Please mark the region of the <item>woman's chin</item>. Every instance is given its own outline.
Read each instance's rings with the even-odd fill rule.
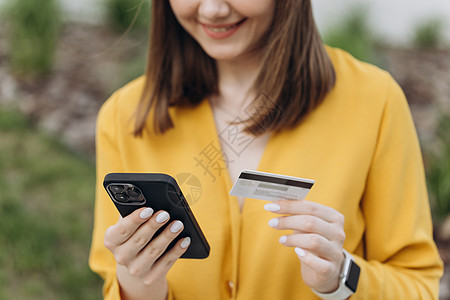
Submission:
[[[207,54],[212,58],[217,61],[231,61],[238,60],[241,56],[242,58],[242,53],[239,52],[241,51],[236,51],[236,49],[204,49]]]

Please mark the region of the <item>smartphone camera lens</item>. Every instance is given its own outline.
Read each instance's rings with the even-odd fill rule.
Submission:
[[[107,186],[107,190],[111,198],[117,203],[124,205],[143,205],[146,201],[145,197],[140,189],[134,185],[129,183],[112,183]]]
[[[123,189],[123,187],[119,185],[112,185],[111,184],[110,189],[114,194],[118,193],[122,193]]]
[[[139,191],[136,187],[132,187],[134,188],[130,189],[127,191],[129,196],[133,198],[137,198],[141,195],[140,190]]]
[[[129,200],[129,196],[127,194],[123,193],[118,193],[114,195],[115,199],[120,202],[128,202]]]

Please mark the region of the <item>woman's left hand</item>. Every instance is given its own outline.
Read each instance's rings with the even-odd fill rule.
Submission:
[[[280,243],[287,247],[295,247],[295,251],[301,262],[301,269],[304,282],[311,288],[322,293],[330,293],[336,290],[339,285],[339,276],[344,259],[343,248],[343,244],[345,240],[344,223],[344,216],[334,209],[314,202],[303,200],[281,200],[264,205],[264,208],[269,211],[284,215],[270,220],[269,225],[274,228],[280,230],[294,230],[292,234],[280,237]]]

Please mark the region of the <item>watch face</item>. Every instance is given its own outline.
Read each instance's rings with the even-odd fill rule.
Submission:
[[[345,279],[345,284],[348,288],[354,292],[356,292],[356,290],[359,278],[360,272],[360,268],[355,262],[351,260],[350,263],[349,267],[349,271],[347,274],[346,281]]]

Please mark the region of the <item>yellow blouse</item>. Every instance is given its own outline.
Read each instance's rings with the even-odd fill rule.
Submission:
[[[438,299],[439,278],[442,274],[442,263],[432,237],[432,226],[419,144],[406,100],[400,88],[389,75],[373,66],[357,61],[343,51],[328,48],[337,76],[337,84],[321,105],[317,108],[296,128],[271,135],[257,170],[314,179],[316,183],[306,199],[332,207],[344,214],[346,238],[344,247],[353,254],[361,270],[359,285],[352,299]],[[302,281],[299,261],[293,249],[281,245],[277,239],[290,231],[275,230],[266,223],[275,216],[262,208],[266,201],[247,199],[241,212],[236,198],[228,194],[232,186],[226,167],[228,163],[233,163],[233,157],[221,158],[219,137],[239,154],[252,141],[241,139],[231,126],[221,133],[217,133],[209,104],[206,100],[194,108],[171,108],[170,113],[176,127],[163,135],[156,135],[150,131],[145,132],[142,139],[132,135],[134,113],[144,82],[142,76],[116,92],[103,106],[98,116],[97,131],[97,182],[94,231],[90,259],[90,267],[105,279],[104,299],[120,299],[114,257],[102,244],[106,227],[118,222],[118,213],[102,186],[104,175],[110,172],[162,172],[181,179],[184,172],[198,178],[202,190],[184,190],[185,195],[192,192],[192,210],[211,247],[210,257],[203,260],[179,259],[168,273],[169,298],[180,300],[254,299],[259,300],[318,299]],[[147,125],[152,126],[151,116]]]

